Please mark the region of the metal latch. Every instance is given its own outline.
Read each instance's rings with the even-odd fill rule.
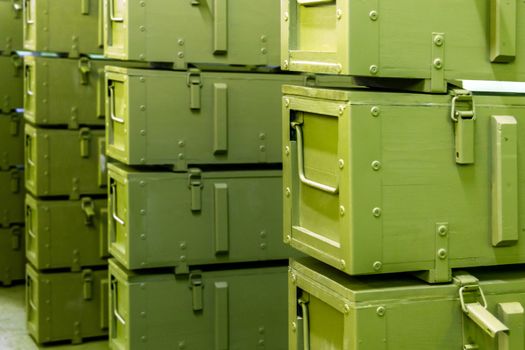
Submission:
[[[474,164],[475,118],[476,120],[475,109],[472,94],[470,91],[457,89],[453,91],[453,96],[451,106],[451,118],[455,125],[455,158],[457,164]]]
[[[17,54],[13,54],[11,57],[12,65],[13,63],[14,72],[14,76],[18,76],[23,66],[23,61],[21,57]]]
[[[202,207],[201,198],[201,192],[203,187],[202,180],[202,171],[197,168],[192,168],[188,169],[188,178],[188,186],[191,191],[191,211],[200,211]]]
[[[91,300],[93,297],[93,274],[92,270],[86,269],[88,270],[83,270],[82,274],[83,284],[83,296],[84,300]]]
[[[89,197],[83,197],[81,201],[81,208],[84,213],[86,217],[85,221],[85,225],[89,226],[93,224],[93,219],[95,215],[95,208],[94,201]]]
[[[197,110],[201,109],[201,93],[202,83],[201,78],[200,71],[196,69],[191,69],[187,75],[187,85],[190,89],[190,109]]]
[[[12,8],[15,14],[14,18],[19,18],[21,13],[22,13],[23,6],[21,2],[21,0],[11,0],[12,4]]]
[[[91,61],[86,57],[81,57],[78,62],[78,66],[80,73],[81,80],[81,85],[88,85],[89,81],[89,74],[91,71],[92,66],[91,65]]]
[[[12,250],[13,250],[17,251],[21,249],[21,243],[22,231],[20,226],[14,226],[11,228]]]
[[[12,113],[10,117],[10,126],[9,131],[11,136],[17,136],[19,133],[20,120],[21,120],[20,114],[16,113]]]
[[[91,132],[89,128],[83,128],[79,130],[80,148],[80,154],[82,158],[88,158],[90,155],[90,148]]]
[[[190,286],[191,291],[192,289],[192,307],[194,311],[198,311],[203,310],[203,289],[204,287],[202,279],[202,272],[197,270],[192,272],[189,276]]]
[[[459,298],[463,312],[485,332],[493,338],[500,333],[509,331],[509,328],[491,313],[487,309],[487,302],[482,289],[479,285],[478,281],[474,276],[468,275],[455,276],[455,280],[460,284],[459,293]]]
[[[15,169],[12,169],[10,173],[10,188],[12,193],[18,193],[20,190],[20,180],[21,176],[19,170]]]

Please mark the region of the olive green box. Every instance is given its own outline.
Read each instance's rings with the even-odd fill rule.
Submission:
[[[72,57],[77,57],[81,54],[103,54],[103,20],[100,5],[100,0],[80,0],[76,1],[66,0],[24,0],[23,13],[23,39],[24,49],[33,51],[65,53]]]
[[[23,224],[25,220],[24,209],[25,188],[24,187],[24,170],[17,168],[13,168],[9,170],[0,171],[0,227],[8,227],[12,224]]]
[[[259,0],[256,4],[243,0],[152,1],[146,4],[134,1],[112,0],[104,0],[104,55],[109,58],[158,62],[172,62],[176,68],[186,68],[188,64],[237,65],[262,66],[279,66],[280,45],[279,32],[279,3],[273,0]]]
[[[25,265],[24,242],[24,230],[23,225],[15,225],[5,228],[0,228],[0,283],[5,286],[11,285],[13,281],[23,281],[25,277]]]
[[[108,165],[109,187],[109,250],[126,268],[133,269],[176,266],[177,271],[186,271],[189,265],[211,264],[286,259],[295,252],[282,243],[281,235],[282,209],[279,199],[282,187],[281,172],[276,170],[230,171],[202,171],[194,167],[185,173],[140,171],[112,163]]]
[[[24,122],[22,113],[12,112],[9,114],[0,114],[0,170],[7,170],[13,167],[24,165]]]
[[[104,141],[105,133],[102,129],[92,129],[85,127],[78,130],[54,129],[45,129],[37,128],[27,123],[25,129],[25,151],[26,187],[29,192],[35,196],[68,196],[74,200],[81,195],[94,195],[106,193],[106,166]]]
[[[521,350],[525,345],[524,313],[525,295],[525,274],[522,267],[476,269],[454,272],[453,283],[438,285],[429,285],[412,276],[400,274],[389,276],[368,276],[350,277],[316,260],[310,258],[291,262],[289,274],[289,350],[318,349],[357,350],[418,349],[432,350],[453,349],[476,349]]]
[[[525,47],[520,44],[525,36],[525,27],[520,20],[525,14],[525,2],[515,0],[465,1],[459,3],[453,0],[441,1],[436,0],[415,2],[410,0],[392,1],[312,0],[282,0],[281,5],[281,67],[286,70],[350,75],[371,78],[398,78],[419,79],[426,90],[436,92],[446,92],[445,80],[467,79],[517,81],[525,81]]]
[[[168,273],[147,273],[141,274],[130,272],[111,259],[110,264],[110,348],[114,350],[160,349],[179,348],[190,350],[213,349],[268,349],[283,350],[287,349],[286,315],[286,276],[287,266],[273,267],[245,268],[225,270],[193,270],[187,275],[178,276]]]
[[[281,153],[280,97],[282,85],[287,83],[296,84],[304,83],[304,77],[291,75],[203,72],[196,71],[175,72],[106,67],[107,101],[106,105],[107,151],[109,156],[127,164],[172,164],[177,168],[185,169],[190,164],[217,164],[278,163],[282,162]]]
[[[22,10],[22,0],[0,0],[0,51],[4,54],[8,54],[14,51],[22,50],[22,35],[23,31]]]
[[[68,268],[74,271],[78,271],[83,267],[102,266],[107,265],[107,200],[88,197],[83,197],[78,200],[46,200],[38,199],[28,194],[26,198],[26,255],[29,262],[39,270]]]
[[[104,336],[108,335],[108,302],[109,290],[107,270],[95,270],[87,269],[77,272],[59,272],[47,273],[38,271],[28,263],[26,269],[26,310],[27,330],[36,343],[40,344],[61,341],[70,341],[74,343],[80,343],[85,339]]]
[[[523,176],[525,169],[523,142],[525,129],[518,127],[525,118],[525,99],[520,95],[474,94],[464,90],[453,90],[447,95],[374,92],[367,89],[331,90],[284,86],[283,110],[284,239],[296,248],[351,275],[412,271],[428,271],[423,278],[433,282],[449,282],[451,268],[525,263],[525,225]]]
[[[123,62],[95,59],[84,57],[78,59],[38,56],[25,56],[24,61],[25,78],[24,109],[25,119],[34,124],[45,126],[67,126],[72,129],[76,129],[82,126],[103,126],[105,122],[105,88],[104,69],[105,65],[144,66],[145,64],[130,62]]]
[[[7,114],[19,108],[23,108],[23,60],[18,54],[14,53],[9,56],[4,56],[0,55],[0,113]]]

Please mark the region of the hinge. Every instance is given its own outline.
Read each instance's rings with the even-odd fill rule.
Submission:
[[[85,215],[86,216],[85,221],[85,225],[89,226],[94,224],[93,223],[93,219],[95,215],[95,208],[94,201],[89,197],[85,197],[81,199],[81,208]]]
[[[21,248],[21,243],[22,231],[20,226],[15,226],[11,227],[12,243],[11,246],[12,250],[19,251]]]
[[[204,287],[202,279],[202,272],[197,270],[192,272],[189,276],[190,288],[192,291],[192,307],[194,311],[198,311],[203,310],[203,289]]]
[[[487,301],[477,278],[468,274],[462,274],[454,277],[455,282],[459,287],[459,298],[462,309],[465,315],[469,317],[473,321],[486,333],[493,338],[498,334],[504,332],[508,332],[509,328],[491,313],[487,309]]]
[[[92,270],[87,269],[82,271],[83,289],[83,296],[84,300],[91,300],[93,297],[93,274]]]
[[[10,188],[12,193],[18,193],[20,190],[20,177],[21,179],[20,171],[17,169],[12,169],[10,173]]]
[[[201,74],[199,70],[195,69],[191,69],[187,75],[187,85],[190,89],[190,109],[197,110],[201,109],[201,91],[202,85]]]
[[[19,113],[12,113],[10,117],[10,126],[9,131],[11,136],[16,136],[19,134],[20,128],[20,122],[21,118]]]
[[[475,112],[475,108],[472,94],[470,91],[457,89],[452,91],[451,118],[455,125],[455,158],[457,164],[474,164],[475,122],[476,117]]]
[[[188,186],[191,191],[191,211],[200,211],[202,207],[201,200],[201,192],[203,187],[202,180],[202,171],[197,168],[189,168],[188,171]]]
[[[91,68],[92,68],[90,59],[86,57],[83,57],[78,60],[78,66],[80,73],[81,81],[80,79],[81,85],[88,85],[89,81],[89,73],[91,72]]]
[[[80,154],[82,158],[88,158],[90,155],[90,148],[91,132],[89,128],[83,128],[79,130],[80,148]]]

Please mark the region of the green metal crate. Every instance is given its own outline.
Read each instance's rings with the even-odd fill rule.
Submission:
[[[111,258],[110,263],[110,348],[116,350],[161,349],[175,348],[191,350],[212,349],[262,349],[287,350],[286,317],[286,267],[248,268],[243,269],[206,271],[192,270],[189,275],[178,277],[171,273],[138,274],[127,271]]]
[[[202,171],[194,167],[186,173],[156,172],[139,171],[120,165],[108,164],[109,185],[109,250],[126,268],[133,269],[170,266],[176,266],[177,271],[187,271],[189,265],[286,259],[295,252],[282,243],[280,232],[282,219],[282,210],[279,199],[281,190],[281,171],[271,170],[245,171]]]
[[[60,341],[70,341],[74,343],[79,343],[88,338],[104,336],[108,334],[108,302],[109,290],[107,270],[95,270],[85,269],[79,272],[62,272],[46,273],[37,271],[29,263],[26,267],[26,306],[27,328],[28,332],[38,344]]]
[[[77,57],[81,54],[103,54],[103,22],[100,4],[101,0],[80,0],[76,1],[66,0],[24,0],[23,13],[23,31],[24,49],[34,51],[66,53],[73,57]]]
[[[9,114],[0,114],[0,170],[6,170],[24,164],[24,127],[23,116],[21,113],[13,112]]]
[[[5,228],[0,228],[0,283],[5,286],[10,285],[13,281],[24,280],[25,274],[24,234],[24,229],[22,225],[15,225]]]
[[[405,275],[349,277],[313,259],[292,261],[289,276],[289,350],[324,349],[353,350],[421,349],[428,350],[459,349],[470,350],[476,349],[520,350],[525,347],[524,311],[525,297],[525,275],[522,267],[502,269],[477,269],[454,273],[453,283],[438,285],[429,285],[413,277]]]
[[[0,113],[6,114],[10,113],[16,109],[23,107],[23,63],[22,58],[17,54],[15,53],[9,56],[4,56],[0,55]]]
[[[464,90],[454,90],[448,95],[375,92],[366,89],[328,90],[286,86],[284,90],[283,115],[284,239],[296,248],[351,275],[427,270],[422,277],[433,282],[450,281],[450,268],[525,263],[525,213],[521,209],[525,204],[525,198],[522,174],[525,170],[521,140],[525,137],[525,129],[519,127],[519,122],[525,120],[525,99],[523,95],[472,94]]]
[[[188,164],[281,163],[280,142],[280,100],[281,86],[286,83],[304,84],[304,77],[289,75],[235,73],[175,72],[106,67],[107,149],[109,156],[127,164],[171,164],[180,169],[186,169]]]
[[[22,50],[22,34],[23,30],[22,13],[22,0],[0,0],[0,52],[7,54],[18,50]]]
[[[525,27],[521,19],[525,14],[525,2],[515,0],[467,1],[422,1],[416,2],[409,0],[391,1],[311,0],[282,0],[281,5],[281,67],[286,70],[350,75],[371,78],[397,78],[424,79],[424,89],[436,92],[446,90],[445,80],[466,79],[524,81],[525,77],[525,48],[521,43],[525,36]]]
[[[26,199],[26,257],[39,270],[69,268],[73,271],[79,271],[82,267],[101,266],[107,265],[106,257],[108,256],[107,245],[107,200],[88,197],[83,197],[79,200],[41,200],[27,194]]]
[[[83,57],[79,59],[56,58],[37,56],[27,56],[24,60],[25,79],[24,110],[25,118],[33,124],[48,126],[65,125],[72,129],[76,129],[80,126],[91,125],[103,126],[105,122],[105,90],[104,67],[111,64],[116,65],[130,66],[145,65],[131,62],[122,62],[94,59]]]
[[[172,62],[175,68],[186,68],[189,63],[203,63],[220,65],[279,66],[279,3],[272,0],[259,0],[256,4],[243,0],[152,1],[143,6],[140,2],[117,0],[104,0],[104,53],[106,57],[127,60],[137,60],[157,62]]]
[[[25,220],[24,209],[25,188],[24,187],[24,170],[16,168],[4,171],[0,171],[0,227],[8,227],[12,224],[23,224]]]
[[[26,124],[25,129],[26,187],[29,192],[35,196],[69,196],[73,199],[78,199],[80,195],[94,195],[106,193],[106,166],[104,140],[105,134],[104,130],[84,128],[78,130],[42,129]]]

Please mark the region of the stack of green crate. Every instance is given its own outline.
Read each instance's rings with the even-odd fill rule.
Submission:
[[[279,65],[279,4],[272,0],[258,1],[257,5],[247,1],[173,1],[127,2],[107,0],[105,4],[105,55],[109,57],[153,62],[157,69],[106,68],[106,103],[107,155],[117,161],[108,165],[109,207],[109,250],[114,259],[110,260],[110,346],[114,349],[285,349],[287,345],[286,322],[286,274],[290,250],[281,241],[282,211],[279,198],[282,188],[281,158],[280,90],[284,83],[299,83],[304,77],[273,74],[263,67]]]
[[[282,68],[295,71],[351,75],[361,86],[325,89],[290,86],[283,87],[284,241],[312,257],[291,262],[289,277],[289,349],[375,349],[523,349],[525,345],[525,273],[521,264],[525,263],[524,169],[525,163],[524,128],[518,125],[525,120],[525,96],[517,94],[475,93],[446,82],[462,79],[525,81],[524,23],[525,3],[516,1],[447,2],[312,0],[286,0],[282,2]]]
[[[23,9],[24,29],[24,48],[33,52],[24,59],[24,88],[25,145],[26,223],[27,290],[26,297],[27,327],[30,334],[38,344],[62,341],[77,343],[89,338],[106,336],[108,331],[107,233],[106,220],[107,210],[104,114],[104,67],[107,62],[95,59],[89,55],[101,55],[102,49],[99,34],[99,7],[97,1],[25,0]]]
[[[14,281],[24,279],[24,271],[25,267],[23,226],[24,222],[24,199],[25,193],[23,183],[23,120],[20,110],[22,106],[22,86],[23,82],[22,69],[22,60],[16,51],[21,49],[22,43],[22,30],[21,7],[19,3],[15,1],[0,0],[0,284],[9,285]]]

